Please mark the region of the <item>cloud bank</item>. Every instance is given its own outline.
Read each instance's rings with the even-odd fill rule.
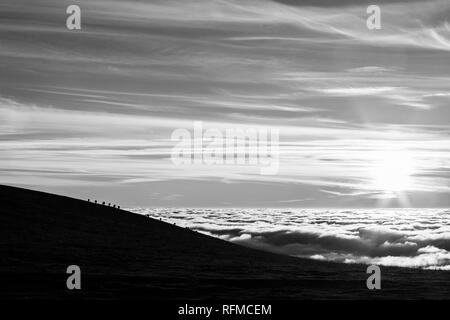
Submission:
[[[254,248],[299,257],[346,263],[356,263],[429,269],[450,270],[450,228],[446,222],[449,218],[450,211],[441,209],[379,209],[375,210],[295,209],[190,209],[132,209],[135,213],[145,214],[197,230],[219,238]]]

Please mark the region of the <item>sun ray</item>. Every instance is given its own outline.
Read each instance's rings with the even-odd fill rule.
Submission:
[[[372,183],[372,188],[385,194],[384,195],[390,197],[383,197],[383,206],[386,206],[386,202],[396,201],[403,207],[409,207],[410,203],[407,192],[413,189],[414,183],[414,175],[417,170],[415,163],[413,154],[409,151],[405,150],[382,150],[384,151],[377,152],[374,158],[374,165],[371,167],[370,172]]]

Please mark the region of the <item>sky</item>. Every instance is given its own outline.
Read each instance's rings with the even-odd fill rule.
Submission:
[[[336,1],[252,0],[158,0],[154,1],[116,0],[65,1],[49,0],[3,0],[0,4],[0,183],[84,198],[98,199],[127,206],[190,207],[450,207],[450,201],[450,80],[450,4],[447,0],[417,1],[376,1],[381,10],[381,30],[367,29],[367,7],[371,2],[351,0]],[[279,130],[279,169],[276,174],[261,175],[259,165],[175,165],[170,156],[175,144],[171,138],[175,129],[191,130],[198,120],[206,127],[224,132],[229,128],[260,128]],[[81,30],[68,30],[66,8],[73,3],[81,7]]]

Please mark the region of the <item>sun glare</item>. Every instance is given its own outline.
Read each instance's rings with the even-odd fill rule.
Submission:
[[[373,186],[378,190],[388,192],[402,192],[411,189],[413,183],[412,178],[415,170],[414,167],[413,158],[409,152],[405,151],[385,151],[377,154],[375,161],[375,165],[372,172]]]

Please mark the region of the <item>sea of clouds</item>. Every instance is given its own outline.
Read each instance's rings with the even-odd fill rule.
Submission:
[[[166,209],[133,208],[131,211],[189,228],[219,238],[250,247],[293,256],[346,263],[358,263],[429,269],[450,270],[450,210],[446,209],[351,209],[347,210],[323,209]]]

